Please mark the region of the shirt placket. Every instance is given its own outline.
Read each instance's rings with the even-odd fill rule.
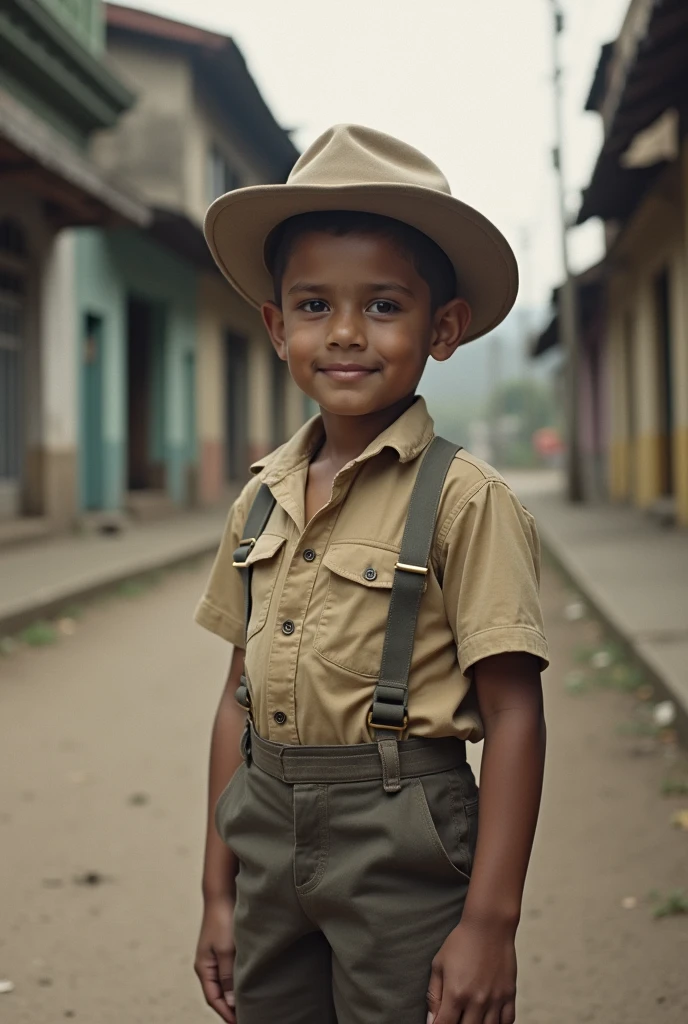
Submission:
[[[317,576],[343,501],[353,481],[356,467],[346,467],[335,479],[330,500],[298,535],[299,525],[296,521],[296,541],[289,544],[285,556],[289,561],[281,590],[265,680],[269,735],[269,740],[295,745],[300,743],[296,719],[298,666],[300,654],[303,628]],[[275,497],[285,510],[293,505],[295,480],[286,479],[275,484],[272,488]],[[301,504],[305,487],[301,486]]]

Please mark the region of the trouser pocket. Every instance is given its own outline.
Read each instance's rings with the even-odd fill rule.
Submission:
[[[477,840],[478,820],[478,791],[470,769],[466,764],[445,772],[424,776],[416,780],[416,794],[429,838],[439,859],[448,865],[465,879],[470,879]]]

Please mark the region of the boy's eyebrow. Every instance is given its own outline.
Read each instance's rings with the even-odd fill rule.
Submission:
[[[411,297],[415,297],[413,291],[397,282],[382,282],[378,283],[374,283],[369,286],[370,290],[374,292],[379,291],[389,291],[401,293]]]
[[[327,285],[316,284],[305,282],[297,282],[288,290],[287,294],[290,295],[298,292],[321,293],[327,290]]]
[[[413,291],[397,282],[377,282],[366,286],[369,291],[374,292],[389,291],[401,293],[411,297],[415,297]],[[328,286],[321,284],[315,284],[307,282],[297,282],[288,290],[287,294],[290,295],[298,292],[317,293],[323,293],[328,290]]]

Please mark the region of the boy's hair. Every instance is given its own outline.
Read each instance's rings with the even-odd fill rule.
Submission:
[[[429,285],[432,313],[457,296],[458,288],[453,265],[441,248],[425,234],[399,220],[372,213],[334,210],[310,212],[294,216],[281,223],[268,238],[265,248],[266,264],[273,278],[275,303],[281,307],[282,282],[288,262],[299,239],[309,233],[317,232],[340,237],[353,234],[383,237],[392,243],[404,257],[408,258],[420,276]]]

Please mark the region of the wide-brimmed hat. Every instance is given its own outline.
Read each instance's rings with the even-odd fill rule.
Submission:
[[[207,211],[204,228],[207,243],[223,275],[247,301],[257,308],[272,296],[272,279],[265,260],[265,244],[272,231],[286,219],[306,212],[340,210],[374,213],[397,219],[423,232],[445,252],[455,268],[459,292],[472,306],[472,322],[465,341],[470,341],[492,330],[505,318],[515,302],[518,289],[518,271],[513,251],[499,230],[479,212],[452,196],[447,180],[434,163],[416,149],[388,135],[359,125],[337,125],[322,134],[297,160],[286,184],[252,186],[235,190],[218,198]]]

